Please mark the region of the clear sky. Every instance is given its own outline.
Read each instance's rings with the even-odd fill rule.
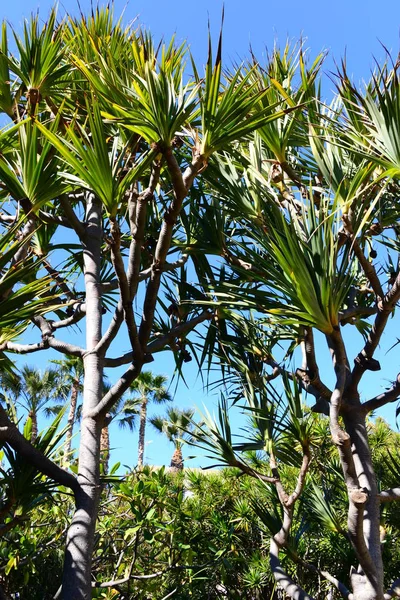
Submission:
[[[277,2],[258,0],[225,0],[224,46],[223,51],[225,63],[241,60],[247,57],[250,45],[256,55],[261,58],[266,49],[271,48],[276,40],[283,45],[287,39],[296,40],[303,36],[312,56],[323,50],[329,51],[324,70],[327,75],[334,67],[334,60],[339,61],[346,51],[349,72],[358,81],[369,77],[375,58],[380,61],[384,55],[383,45],[396,55],[399,49],[400,3],[395,0],[337,0],[330,2],[310,0]],[[115,0],[114,5],[117,16],[125,9],[124,21],[128,22],[136,18],[152,32],[156,39],[167,38],[176,33],[178,41],[187,40],[197,63],[205,63],[207,51],[207,28],[209,19],[213,36],[217,35],[220,25],[223,1],[219,0],[203,0],[199,3],[186,0],[132,0],[128,3],[123,0]],[[38,10],[44,21],[52,4],[52,0],[1,0],[1,16],[10,22],[16,30],[20,29],[23,19]],[[137,454],[137,435],[129,435],[119,431],[113,426],[111,433],[111,443],[115,450],[112,455],[111,463],[118,460],[127,465],[135,465]],[[215,400],[206,397],[196,376],[194,361],[188,369],[189,389],[181,385],[176,395],[175,403],[182,407],[195,404],[200,407],[205,399],[209,406]],[[156,464],[168,463],[172,448],[149,430],[146,456],[149,462]],[[84,14],[90,10],[91,2],[87,0],[65,0],[59,3],[59,16],[67,12],[78,15],[80,7]],[[382,378],[393,379],[398,371],[398,350],[387,356],[379,355],[383,367]],[[173,363],[166,352],[150,365],[155,372],[170,374],[173,370]],[[373,395],[379,391],[379,384],[368,390],[370,380],[366,379],[366,394]],[[383,415],[393,423],[394,409],[392,405]],[[38,359],[38,355],[24,357],[24,362],[32,364]],[[332,86],[327,78],[326,92],[328,96]],[[354,352],[359,350],[359,342]]]
[[[372,63],[372,56],[379,58],[383,53],[380,42],[396,52],[399,47],[400,3],[395,0],[338,0],[327,2],[313,0],[274,2],[266,0],[225,0],[224,54],[226,59],[244,58],[250,44],[258,56],[266,46],[270,48],[276,38],[282,43],[288,38],[297,39],[301,36],[306,37],[309,46],[315,54],[324,49],[329,50],[332,57],[339,59],[347,49],[349,67],[358,77],[367,76]],[[219,0],[203,0],[199,2],[190,2],[186,0],[130,0],[115,0],[114,5],[118,14],[125,8],[126,22],[136,18],[150,29],[157,38],[170,36],[175,32],[180,40],[187,39],[196,58],[200,60],[206,57],[206,39],[208,18],[214,33],[218,30],[223,2]],[[44,18],[53,4],[52,0],[1,0],[2,16],[18,27],[26,16],[39,9]],[[64,0],[59,3],[60,14],[66,11],[79,13],[78,0]],[[80,0],[79,4],[83,12],[89,11],[92,4],[89,0]]]

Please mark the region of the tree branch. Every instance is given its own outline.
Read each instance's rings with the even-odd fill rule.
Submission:
[[[5,213],[1,212],[0,213],[0,222],[9,224],[10,225],[14,225],[17,221],[18,217],[15,215],[9,215]]]
[[[58,352],[69,355],[80,357],[84,357],[86,350],[80,347],[69,343],[62,340],[59,340],[53,337],[49,337],[47,341],[48,343],[48,347],[52,348]]]
[[[295,490],[290,495],[287,500],[286,506],[291,507],[293,506],[301,494],[304,488],[305,482],[309,467],[311,459],[310,451],[308,447],[303,448],[303,456],[302,465],[299,473]]]
[[[353,595],[343,583],[335,577],[326,571],[322,571],[312,564],[305,561],[297,555],[293,556],[293,552],[290,552],[290,557],[298,564],[310,571],[322,577],[334,586],[345,600],[353,600]]]
[[[287,507],[288,495],[281,481],[276,460],[272,447],[270,450],[270,457],[269,461],[272,474],[275,479],[275,486],[279,499],[284,511],[284,514],[291,509]],[[281,546],[285,544],[286,537],[280,544]],[[281,535],[285,528],[283,528],[279,535]],[[287,536],[289,532],[289,529],[285,535]],[[290,530],[290,523],[289,528]]]
[[[272,380],[276,378],[279,374],[284,374],[291,380],[296,380],[301,387],[303,389],[309,394],[313,395],[317,400],[321,398],[321,395],[319,391],[313,387],[306,373],[301,369],[297,369],[295,373],[292,372],[285,369],[274,360],[269,357],[265,362],[273,369],[273,373],[271,375],[267,375],[267,380]],[[322,396],[323,399],[330,400],[332,394],[331,389],[327,388],[324,396]],[[305,381],[305,376],[307,377],[307,381]]]
[[[172,201],[165,213],[155,252],[152,273],[148,283],[144,302],[142,319],[139,330],[139,339],[142,349],[146,347],[150,336],[154,320],[154,316],[160,284],[161,276],[161,272],[160,268],[164,265],[171,243],[173,231],[175,225],[182,207],[183,201],[189,190],[197,173],[204,167],[204,160],[202,156],[197,156],[182,175],[180,168],[171,147],[164,150],[164,156],[172,182],[174,196]]]
[[[121,377],[110,389],[94,409],[93,409],[86,415],[90,418],[96,419],[104,417],[118,399],[122,396],[139,374],[144,363],[132,363],[130,366]]]
[[[115,310],[112,318],[108,328],[97,345],[98,346],[92,351],[104,356],[113,341],[117,335],[123,322],[123,309],[121,300],[120,300]]]
[[[336,383],[330,399],[330,428],[333,441],[338,448],[342,459],[342,466],[346,467],[345,478],[350,488],[359,487],[353,460],[351,454],[349,435],[339,426],[339,418],[343,394],[345,387],[348,374],[348,366],[342,337],[339,330],[337,330],[327,337],[327,341],[331,354],[336,376]]]
[[[57,465],[44,455],[23,436],[9,418],[4,408],[0,404],[0,440],[7,443],[21,456],[28,462],[36,468],[42,473],[50,478],[60,485],[67,487],[76,493],[80,488],[77,480],[74,476]]]
[[[382,299],[384,295],[380,282],[373,264],[366,258],[360,246],[357,238],[355,237],[350,219],[346,214],[342,216],[344,229],[351,245],[351,247],[361,266],[377,298],[378,299]]]
[[[290,530],[292,518],[292,508],[287,505],[284,509],[284,520],[280,532],[271,538],[270,547],[270,564],[273,575],[278,584],[292,600],[313,600],[282,568],[279,558],[279,551],[286,543]],[[353,596],[344,584],[327,572],[318,570],[315,566],[304,561],[300,557],[296,556],[293,560],[315,573],[323,577],[336,588],[345,600],[353,600]],[[303,476],[299,476],[299,480],[302,479],[304,484]],[[298,499],[295,498],[292,504]],[[302,465],[305,466],[305,460]]]
[[[332,393],[330,389],[320,380],[319,369],[316,358],[313,331],[311,327],[304,327],[304,349],[306,366],[305,377],[301,377],[296,370],[296,375],[302,379],[306,390],[307,390],[310,385],[317,391],[319,395],[326,399],[330,399]]]
[[[69,300],[74,300],[75,296],[69,288],[66,282],[59,272],[55,269],[52,266],[48,261],[44,259],[42,263],[44,267],[54,281]]]
[[[372,399],[369,400],[362,404],[362,409],[365,415],[372,411],[376,410],[391,402],[396,401],[400,395],[400,373],[399,373],[392,387],[388,390]]]
[[[285,594],[293,600],[315,600],[310,596],[298,585],[291,578],[282,568],[279,558],[279,546],[273,537],[271,539],[269,556],[270,554],[270,566],[275,579],[278,585],[284,590]]]
[[[275,484],[277,481],[276,477],[267,476],[261,473],[250,467],[241,461],[235,459],[235,462],[230,463],[232,467],[235,467],[241,470],[243,474],[245,474],[260,480],[267,483],[271,483]]]
[[[348,494],[349,504],[347,525],[349,538],[356,553],[360,564],[365,574],[374,586],[377,587],[377,569],[366,544],[363,527],[365,505],[368,499],[368,493],[360,487],[351,445],[350,435],[340,427],[339,420],[342,398],[348,376],[348,362],[342,337],[339,330],[335,330],[327,339],[332,356],[336,377],[336,385],[331,398],[330,407],[330,428],[333,441],[338,449]]]
[[[162,162],[153,163],[148,187],[142,192],[139,195],[135,193],[128,201],[129,220],[132,239],[130,246],[127,275],[130,299],[133,300],[136,296],[140,279],[140,273],[142,250],[147,219],[147,207],[154,197],[154,192],[159,181]]]
[[[292,523],[294,505],[301,493],[303,489],[310,462],[310,456],[309,447],[303,449],[304,454],[302,464],[294,492],[289,496],[285,490],[280,480],[275,457],[272,449],[270,452],[270,464],[272,473],[276,478],[275,485],[281,505],[283,509],[283,522],[280,531],[271,538],[270,545],[270,566],[275,579],[278,584],[292,600],[313,600],[282,568],[279,558],[279,554],[280,548],[286,546]]]
[[[319,574],[336,588],[337,590],[345,600],[353,600],[354,596],[341,581],[336,578],[326,571],[318,571]]]
[[[171,263],[166,262],[163,266],[158,267],[161,272],[167,272],[175,270],[184,265],[185,265],[188,260],[189,256],[188,254],[182,254],[182,257],[176,261]],[[151,274],[154,269],[152,266],[144,270],[139,273],[139,282],[149,278]]]
[[[367,546],[365,540],[363,528],[365,505],[368,499],[368,494],[364,491],[360,489],[350,490],[349,497],[348,522],[348,530],[349,538],[356,553],[360,564],[365,574],[372,583],[377,584],[377,571],[376,566],[373,562]]]
[[[181,338],[194,329],[199,324],[203,322],[214,318],[214,313],[207,310],[199,314],[199,315],[180,324],[175,327],[166,334],[158,337],[147,346],[146,351],[147,354],[151,354],[161,350],[176,339]]]
[[[85,353],[84,349],[60,340],[58,340],[53,337],[47,337],[40,342],[33,344],[21,344],[8,341],[0,345],[0,351],[4,351],[19,354],[27,354],[50,348],[52,348],[61,353],[70,355],[83,357]]]
[[[32,319],[32,322],[40,329],[42,336],[42,343],[35,345],[45,344],[36,349],[50,348],[49,347],[61,353],[83,357],[86,351],[82,348],[57,339],[53,337],[53,322],[46,319],[42,316],[37,316]],[[7,345],[7,349],[11,350],[9,342]],[[16,343],[14,346],[18,346]]]
[[[180,338],[188,333],[192,330],[199,324],[207,320],[211,320],[214,316],[212,312],[208,311],[204,311],[203,313],[177,326],[164,335],[158,337],[147,346],[145,353],[146,361],[150,362],[148,357],[153,353],[161,351],[166,346],[174,342],[178,338]],[[134,352],[129,352],[117,358],[105,358],[104,363],[106,367],[117,367],[122,365],[131,363],[137,358]]]
[[[7,533],[19,525],[24,521],[23,517],[16,516],[10,521],[5,524],[0,524],[0,539]],[[1,596],[0,599],[1,600]]]
[[[84,222],[80,221],[75,212],[69,200],[68,195],[61,195],[58,199],[65,214],[67,220],[72,226],[79,238],[82,239],[86,236],[86,228]]]
[[[0,351],[6,351],[18,354],[26,354],[49,348],[48,340],[43,341],[33,344],[22,344],[16,343],[9,341],[4,343],[0,345]]]
[[[66,318],[59,321],[49,321],[51,326],[52,330],[55,330],[73,325],[80,321],[86,314],[86,305],[83,303],[77,303],[73,305],[73,314]]]
[[[382,491],[378,496],[379,499],[382,503],[394,501],[400,501],[400,487],[396,488],[393,488]]]
[[[130,579],[137,580],[148,580],[156,578],[161,576],[171,571],[182,570],[203,569],[212,565],[214,563],[210,561],[210,562],[199,565],[194,564],[192,565],[173,565],[166,568],[150,574],[144,575],[137,575],[131,574],[119,580],[115,580],[104,582],[92,582],[92,588],[107,588],[116,586],[128,583]]]
[[[389,600],[394,597],[400,597],[400,578],[393,582],[391,586],[384,595],[384,600]]]
[[[48,224],[54,224],[61,225],[67,228],[72,229],[74,228],[67,218],[49,213],[45,211],[41,210],[39,210],[38,215],[41,222]]]
[[[236,267],[241,270],[246,272],[246,274],[252,273],[263,279],[265,278],[265,271],[261,271],[257,270],[253,264],[243,260],[240,258],[234,255],[229,251],[227,247],[224,247],[223,251],[223,255],[229,265]]]
[[[121,233],[116,219],[110,219],[111,233],[112,240],[110,245],[111,249],[111,258],[114,269],[117,276],[121,302],[125,320],[132,349],[139,360],[142,358],[142,349],[139,342],[136,324],[134,314],[132,300],[130,296],[130,292],[128,280],[120,250],[120,245]]]
[[[350,235],[351,244],[354,252],[376,296],[379,299],[383,298],[384,294],[378,277],[375,268],[371,262],[367,259],[362,250],[357,239],[352,235]]]
[[[369,333],[368,338],[363,349],[358,355],[355,360],[355,365],[352,372],[351,382],[349,388],[349,392],[354,395],[357,390],[360,381],[364,373],[373,366],[371,360],[380,340],[387,323],[388,319],[400,297],[400,274],[399,272],[392,287],[384,297],[378,302],[377,307],[378,311],[372,328]]]
[[[339,320],[342,325],[356,321],[358,317],[363,316],[371,316],[377,313],[377,307],[369,307],[355,306],[357,307],[352,307],[345,310],[339,313]]]

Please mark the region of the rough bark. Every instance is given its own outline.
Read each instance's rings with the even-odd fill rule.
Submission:
[[[180,447],[181,446],[177,446],[173,454],[170,465],[170,468],[174,470],[179,471],[183,470],[184,466],[182,451]]]
[[[30,410],[27,417],[31,419],[32,427],[31,437],[31,441],[33,444],[36,440],[38,436],[38,428],[37,415],[35,410]]]
[[[144,398],[141,405],[140,412],[139,440],[138,445],[138,459],[137,466],[142,469],[143,466],[144,459],[145,437],[145,432],[147,416],[147,409],[148,399]]]
[[[105,424],[101,432],[100,446],[101,464],[103,465],[103,469],[104,475],[108,473],[109,466],[110,448],[109,432],[109,428],[107,424]]]

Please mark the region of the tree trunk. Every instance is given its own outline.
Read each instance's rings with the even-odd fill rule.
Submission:
[[[86,219],[87,227],[85,236],[82,240],[83,249],[87,315],[86,330],[86,347],[87,353],[84,358],[84,376],[83,407],[79,456],[78,477],[79,489],[75,496],[76,500],[76,510],[67,537],[62,589],[62,599],[67,600],[88,600],[92,597],[91,586],[91,569],[96,519],[98,510],[99,492],[100,439],[103,422],[90,416],[90,412],[95,409],[102,397],[103,383],[103,358],[95,352],[90,353],[101,339],[102,327],[102,307],[101,300],[100,267],[102,237],[101,216],[102,208],[99,201],[91,195],[87,199]]]
[[[352,452],[360,487],[367,491],[368,497],[364,507],[362,526],[364,540],[376,572],[376,581],[372,582],[363,574],[354,572],[351,576],[354,600],[384,600],[384,575],[380,535],[380,504],[376,479],[371,456],[365,419],[361,412],[356,409],[344,413],[344,423],[352,443]]]
[[[172,469],[179,471],[183,470],[184,466],[182,451],[180,446],[176,446],[176,447],[171,460],[170,467]]]
[[[79,392],[79,386],[80,382],[77,376],[73,381],[71,393],[70,406],[67,425],[64,460],[62,465],[66,468],[70,462],[71,456],[71,450],[73,431],[75,421],[77,401]]]
[[[108,424],[105,424],[101,432],[100,447],[101,462],[103,466],[103,470],[104,474],[108,474],[109,463],[110,451],[109,428]]]
[[[339,329],[326,338],[332,354],[334,367],[337,378],[336,386],[330,401],[330,424],[333,441],[337,445],[347,488],[349,502],[347,523],[349,538],[357,555],[359,567],[351,570],[350,577],[354,600],[384,600],[383,577],[383,569],[380,534],[380,506],[376,478],[372,462],[365,417],[358,395],[346,397],[344,390],[351,382],[350,367],[342,338]],[[338,420],[341,413],[346,431],[342,430]]]
[[[147,416],[147,407],[148,399],[144,398],[141,405],[140,412],[140,423],[139,432],[138,455],[138,459],[137,466],[142,469],[143,466],[144,457],[145,439],[145,432]]]
[[[31,419],[32,426],[31,439],[30,441],[33,443],[35,442],[38,436],[38,429],[37,414],[35,410],[30,410],[27,417]]]

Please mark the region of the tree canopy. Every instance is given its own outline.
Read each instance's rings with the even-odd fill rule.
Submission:
[[[49,349],[83,361],[83,375],[76,373],[75,401],[82,378],[83,394],[77,468],[63,469],[44,443],[20,432],[6,405],[0,405],[0,439],[14,461],[14,453],[37,472],[73,494],[74,501],[68,521],[63,574],[56,598],[87,600],[103,582],[93,580],[96,524],[101,490],[102,439],[124,393],[139,385],[156,352],[172,351],[178,375],[183,376],[185,364],[194,358],[202,370],[220,369],[223,394],[217,420],[209,414],[195,427],[191,416],[187,431],[220,462],[263,484],[272,500],[268,508],[256,504],[253,508],[269,531],[269,567],[277,583],[291,599],[308,599],[307,582],[290,565],[294,563],[323,579],[344,598],[356,600],[386,600],[399,595],[399,581],[389,568],[385,572],[381,525],[386,503],[400,500],[399,486],[382,489],[370,449],[368,415],[400,396],[400,376],[383,392],[373,398],[360,397],[360,384],[366,373],[381,370],[376,354],[400,298],[399,247],[400,93],[398,60],[381,64],[362,90],[352,84],[343,61],[336,75],[336,93],[328,104],[321,98],[321,55],[312,60],[301,45],[277,47],[263,63],[252,55],[240,65],[222,65],[222,34],[215,50],[211,41],[204,71],[192,61],[185,43],[154,42],[149,32],[115,19],[111,7],[94,9],[90,15],[58,21],[54,9],[43,26],[37,16],[25,23],[22,38],[3,23],[0,46],[0,110],[7,123],[0,133],[0,222],[1,226],[0,335],[1,368],[10,374],[12,353],[27,354]],[[298,513],[309,508],[345,539],[352,553],[350,575],[340,577],[313,562],[293,544]],[[345,526],[318,489],[318,477],[338,472],[342,471],[340,493],[348,504]],[[249,439],[236,443],[232,436],[228,406],[242,403],[253,424]],[[330,439],[315,432],[315,413],[327,415]],[[123,366],[127,370],[104,387],[105,370]],[[354,356],[344,331],[351,329],[360,346]],[[309,482],[313,460],[324,465],[313,484]],[[85,331],[84,343],[68,334],[79,324]],[[32,324],[37,340],[29,343],[23,336]],[[324,348],[331,354],[331,364],[320,367]],[[329,450],[320,453],[321,436]],[[18,51],[10,53],[11,35]],[[121,335],[129,345],[121,352]],[[398,474],[396,459],[389,462]]]

